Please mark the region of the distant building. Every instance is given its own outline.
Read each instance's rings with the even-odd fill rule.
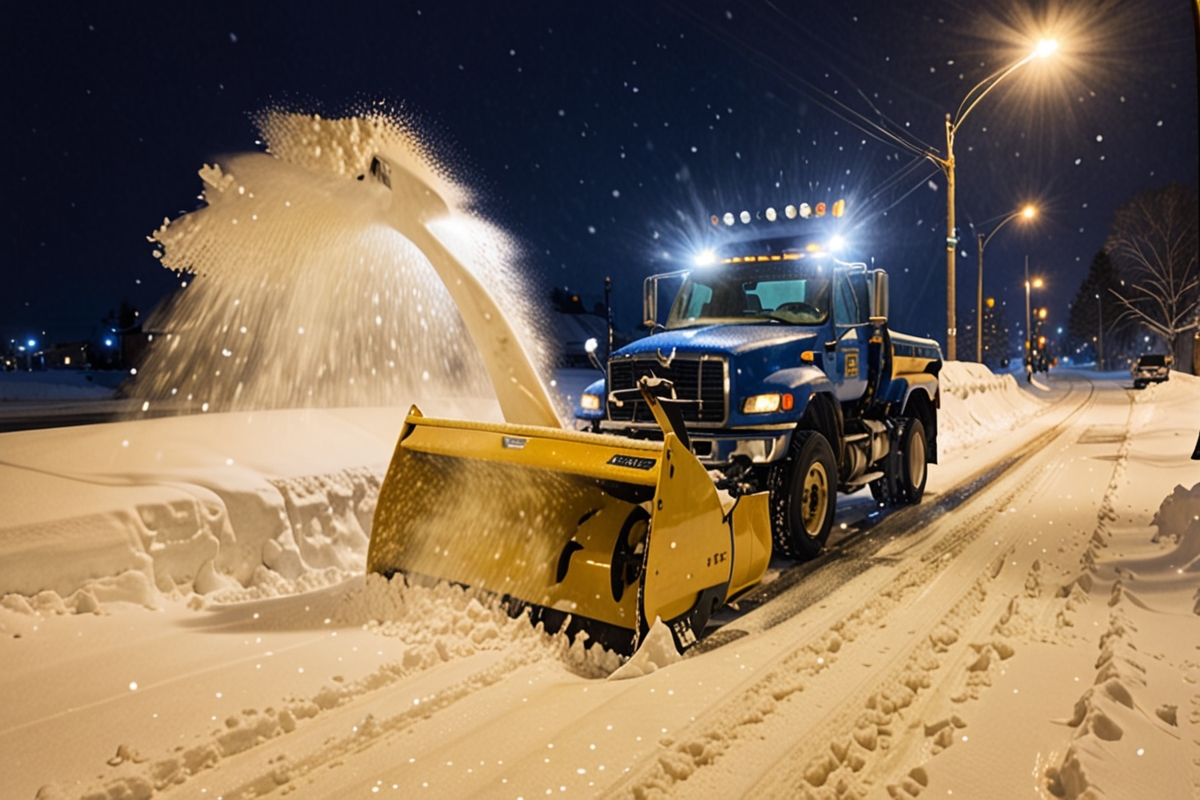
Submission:
[[[92,346],[88,341],[55,344],[41,350],[33,356],[39,363],[36,369],[57,370],[82,370],[92,366]]]

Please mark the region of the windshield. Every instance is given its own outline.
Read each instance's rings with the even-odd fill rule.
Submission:
[[[672,329],[704,325],[772,321],[811,325],[825,323],[829,313],[829,287],[831,270],[818,264],[780,261],[750,264],[722,264],[694,270],[689,274],[674,301],[665,328]]]
[[[1167,365],[1165,355],[1152,354],[1150,355],[1143,355],[1138,358],[1138,366],[1146,366],[1159,367]]]

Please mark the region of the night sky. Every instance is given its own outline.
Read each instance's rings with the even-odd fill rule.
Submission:
[[[916,146],[945,152],[943,120],[979,81],[1023,57],[1042,36],[1058,37],[1060,53],[1020,68],[981,102],[957,133],[960,315],[973,310],[976,267],[973,224],[986,233],[1020,205],[1034,201],[1042,213],[1032,225],[1013,220],[987,245],[986,291],[1023,317],[1023,263],[1046,278],[1051,320],[1065,326],[1067,307],[1108,231],[1114,209],[1140,190],[1173,182],[1198,183],[1196,48],[1190,0],[1091,0],[1087,2],[742,2],[486,3],[441,1],[379,3],[24,3],[5,7],[0,35],[8,113],[5,125],[0,332],[3,340],[75,341],[99,336],[103,316],[127,299],[145,314],[179,282],[153,258],[146,238],[164,219],[196,208],[199,167],[225,153],[258,149],[252,115],[271,106],[335,117],[374,102],[418,120],[441,154],[479,197],[479,209],[524,244],[528,269],[544,287],[568,286],[592,305],[612,275],[620,327],[638,323],[642,277],[683,265],[714,236],[709,214],[846,198],[854,254],[890,270],[894,327],[945,341],[945,180],[939,169],[874,126],[890,127]],[[960,336],[960,358],[973,352],[973,340]]]

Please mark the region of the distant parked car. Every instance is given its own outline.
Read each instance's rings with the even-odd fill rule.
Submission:
[[[1170,363],[1170,357],[1162,354],[1145,354],[1140,356],[1132,366],[1130,371],[1134,381],[1134,387],[1141,390],[1149,383],[1165,382],[1169,379]]]

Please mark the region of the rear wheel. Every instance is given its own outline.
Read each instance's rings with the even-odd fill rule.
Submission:
[[[899,466],[897,493],[899,502],[911,504],[919,503],[924,492],[927,479],[928,447],[924,426],[919,418],[908,418],[899,439],[899,450],[898,454]]]
[[[788,461],[775,468],[771,481],[772,524],[774,545],[782,555],[800,560],[806,560],[817,556],[827,539],[833,523],[836,501],[836,464],[831,447],[823,435],[814,431],[798,431],[794,434]]]

